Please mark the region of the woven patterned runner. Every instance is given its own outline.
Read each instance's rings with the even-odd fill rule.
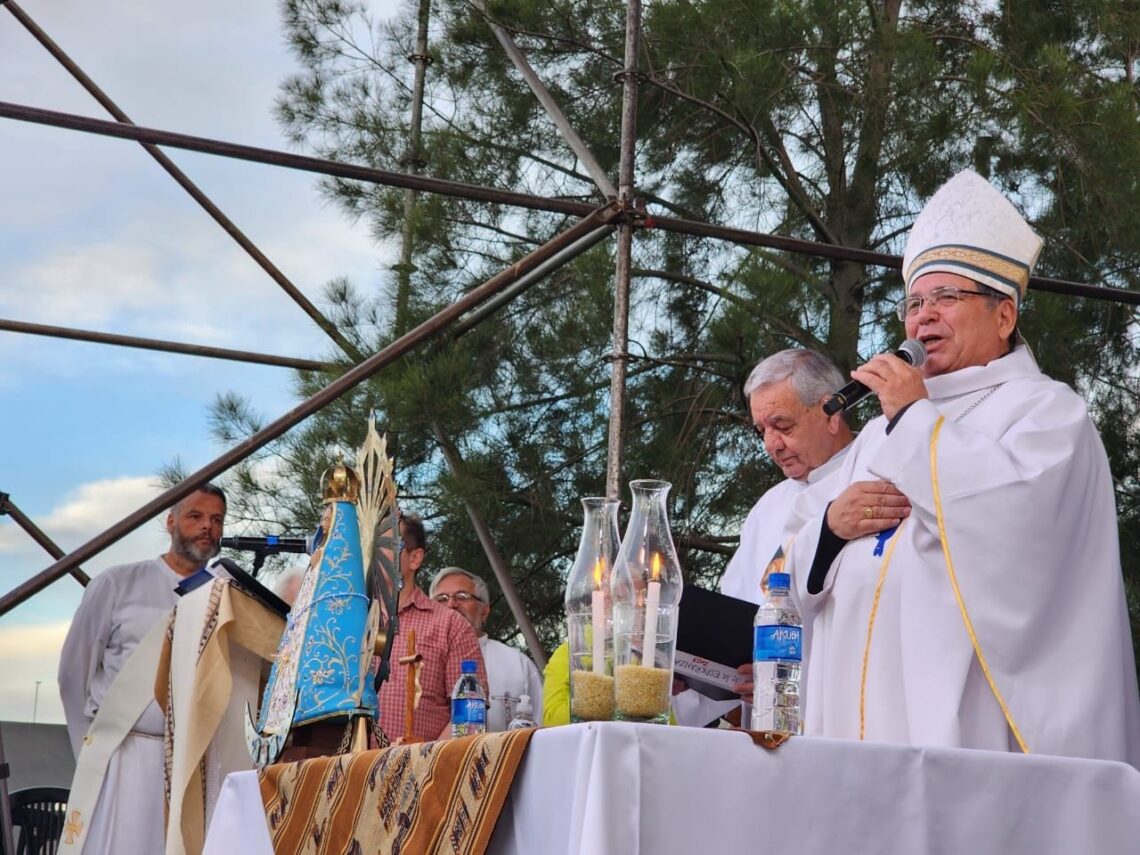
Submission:
[[[485,850],[533,730],[527,729],[409,745],[270,766],[260,774],[260,790],[275,854],[338,855],[342,853],[383,853],[481,855]]]

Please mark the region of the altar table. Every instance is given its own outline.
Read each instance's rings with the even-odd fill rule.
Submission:
[[[954,749],[940,749],[803,737],[794,738],[773,752],[754,745],[748,734],[730,731],[621,723],[593,723],[539,730],[531,741],[488,849],[490,855],[579,855],[692,855],[696,853],[794,852],[805,855],[845,853],[964,853],[968,855],[1064,853],[1140,853],[1140,772],[1123,763]],[[255,772],[229,775],[219,796],[205,845],[205,855],[272,855]]]

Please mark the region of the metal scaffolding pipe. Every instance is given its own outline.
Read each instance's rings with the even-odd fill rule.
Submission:
[[[430,61],[427,42],[430,18],[430,0],[419,0],[415,52],[407,58],[415,64],[408,146],[403,160],[406,174],[419,176],[425,164],[421,147],[423,101],[427,66]],[[408,187],[404,192],[404,214],[402,228],[400,261],[395,267],[397,278],[394,318],[394,330],[398,333],[404,332],[407,324],[408,307],[411,299],[411,278],[414,267],[413,262],[414,237],[416,222],[417,190]]]
[[[460,321],[453,330],[453,338],[458,338],[472,329],[507,304],[556,270],[607,238],[614,229],[607,225],[584,237],[522,277],[495,297],[489,300]]]
[[[11,501],[9,494],[0,492],[0,516],[8,515],[38,544],[55,559],[63,557],[65,553]],[[81,585],[86,586],[91,581],[90,576],[78,567],[72,567],[69,572]]]
[[[350,358],[359,361],[363,356],[319,310],[254,244],[173,161],[153,144],[140,141],[143,147],[151,156],[234,240]],[[12,0],[3,4],[28,31],[118,122],[133,126],[133,122],[117,104]]]
[[[0,329],[5,331],[157,351],[183,354],[309,371],[323,371],[333,368],[332,363],[200,345],[196,345],[153,339],[23,322],[0,318]]]
[[[602,194],[609,198],[618,196],[618,191],[593,154],[578,134],[557,102],[533,69],[520,49],[505,29],[487,17],[492,31],[514,65],[547,113],[568,145],[581,162]],[[486,15],[485,7],[480,3],[480,10]]]
[[[501,553],[483,516],[468,499],[464,504],[470,520],[498,583],[523,636],[532,657],[540,670],[545,668],[547,656],[530,619],[525,605],[518,593],[511,576],[509,568]],[[438,423],[432,423],[432,430],[454,476],[462,471],[462,461],[453,442]]]
[[[245,459],[301,421],[349,391],[410,350],[439,333],[463,314],[496,294],[540,263],[619,215],[612,204],[598,209],[535,250],[509,268],[497,274],[361,363],[277,419],[100,534],[0,598],[0,617],[80,564],[116,542],[235,464]]]
[[[480,201],[577,216],[587,216],[597,208],[590,203],[536,196],[457,182],[355,165],[246,145],[218,141],[213,139],[125,124],[5,102],[0,102],[0,117],[158,145],[316,173],[335,177],[447,195]]]
[[[633,206],[638,80],[637,76],[641,12],[640,0],[627,0],[624,68],[620,75],[623,82],[623,92],[618,196],[617,201],[624,214],[619,230],[616,261],[613,336],[611,359],[610,410],[606,475],[606,497],[619,500],[624,438],[623,422],[628,362],[628,335],[630,280],[632,261]]]
[[[694,236],[715,238],[743,245],[751,245],[826,258],[897,268],[901,267],[901,257],[834,244],[823,243],[782,236],[766,234],[679,218],[648,216],[644,224],[646,228],[652,228]]]
[[[661,217],[646,217],[645,227],[702,237],[708,237],[743,245],[751,245],[808,255],[848,261],[869,265],[898,269],[903,265],[901,256],[842,246],[771,235],[684,219]],[[1030,276],[1029,288],[1040,291],[1127,304],[1140,305],[1140,292],[1104,286],[1096,286],[1048,277]]]
[[[0,117],[199,152],[389,186],[408,188],[492,203],[584,217],[596,208],[588,203],[499,190],[481,186],[340,163],[306,156],[96,119],[0,101]],[[744,230],[684,219],[648,216],[642,226],[813,256],[831,258],[897,269],[901,267],[901,259],[895,255]],[[1135,305],[1140,304],[1140,292],[1035,276],[1030,279],[1029,287],[1036,290]]]
[[[517,594],[508,569],[482,514],[468,496],[463,496],[462,501],[487,560],[493,570],[514,617],[540,667],[545,663],[545,655],[526,610]],[[409,57],[415,64],[409,145],[405,163],[407,173],[419,174],[423,164],[420,145],[423,101],[426,66],[429,60],[427,40],[430,14],[430,0],[420,0],[415,53]],[[402,236],[395,318],[396,334],[404,332],[411,291],[411,275],[413,267],[415,213],[418,200],[417,191],[408,188],[405,192],[405,219]],[[442,450],[448,467],[453,477],[459,477],[464,464],[456,446],[440,423],[432,422],[431,429]],[[503,298],[505,291],[496,296],[496,300]]]

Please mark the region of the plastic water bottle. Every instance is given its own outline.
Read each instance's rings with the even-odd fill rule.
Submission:
[[[522,694],[516,707],[514,715],[507,727],[507,730],[513,730],[537,727],[537,724],[533,717],[533,710],[530,698],[528,694]]]
[[[477,660],[462,660],[461,665],[461,675],[454,687],[451,697],[451,734],[453,738],[486,732],[487,706],[486,694],[477,677]]]
[[[802,652],[802,619],[789,597],[790,575],[785,573],[771,573],[768,580],[768,594],[758,610],[754,622],[754,642],[753,661],[754,695],[750,729],[798,734],[802,732],[799,698],[799,686]]]

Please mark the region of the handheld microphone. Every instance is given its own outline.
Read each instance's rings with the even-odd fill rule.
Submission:
[[[829,416],[841,411],[846,411],[869,395],[871,391],[868,387],[857,381],[852,381],[831,396],[823,405],[824,413]],[[926,351],[922,342],[916,339],[908,339],[901,344],[894,354],[908,364],[914,367],[919,367],[924,363],[926,356]]]

